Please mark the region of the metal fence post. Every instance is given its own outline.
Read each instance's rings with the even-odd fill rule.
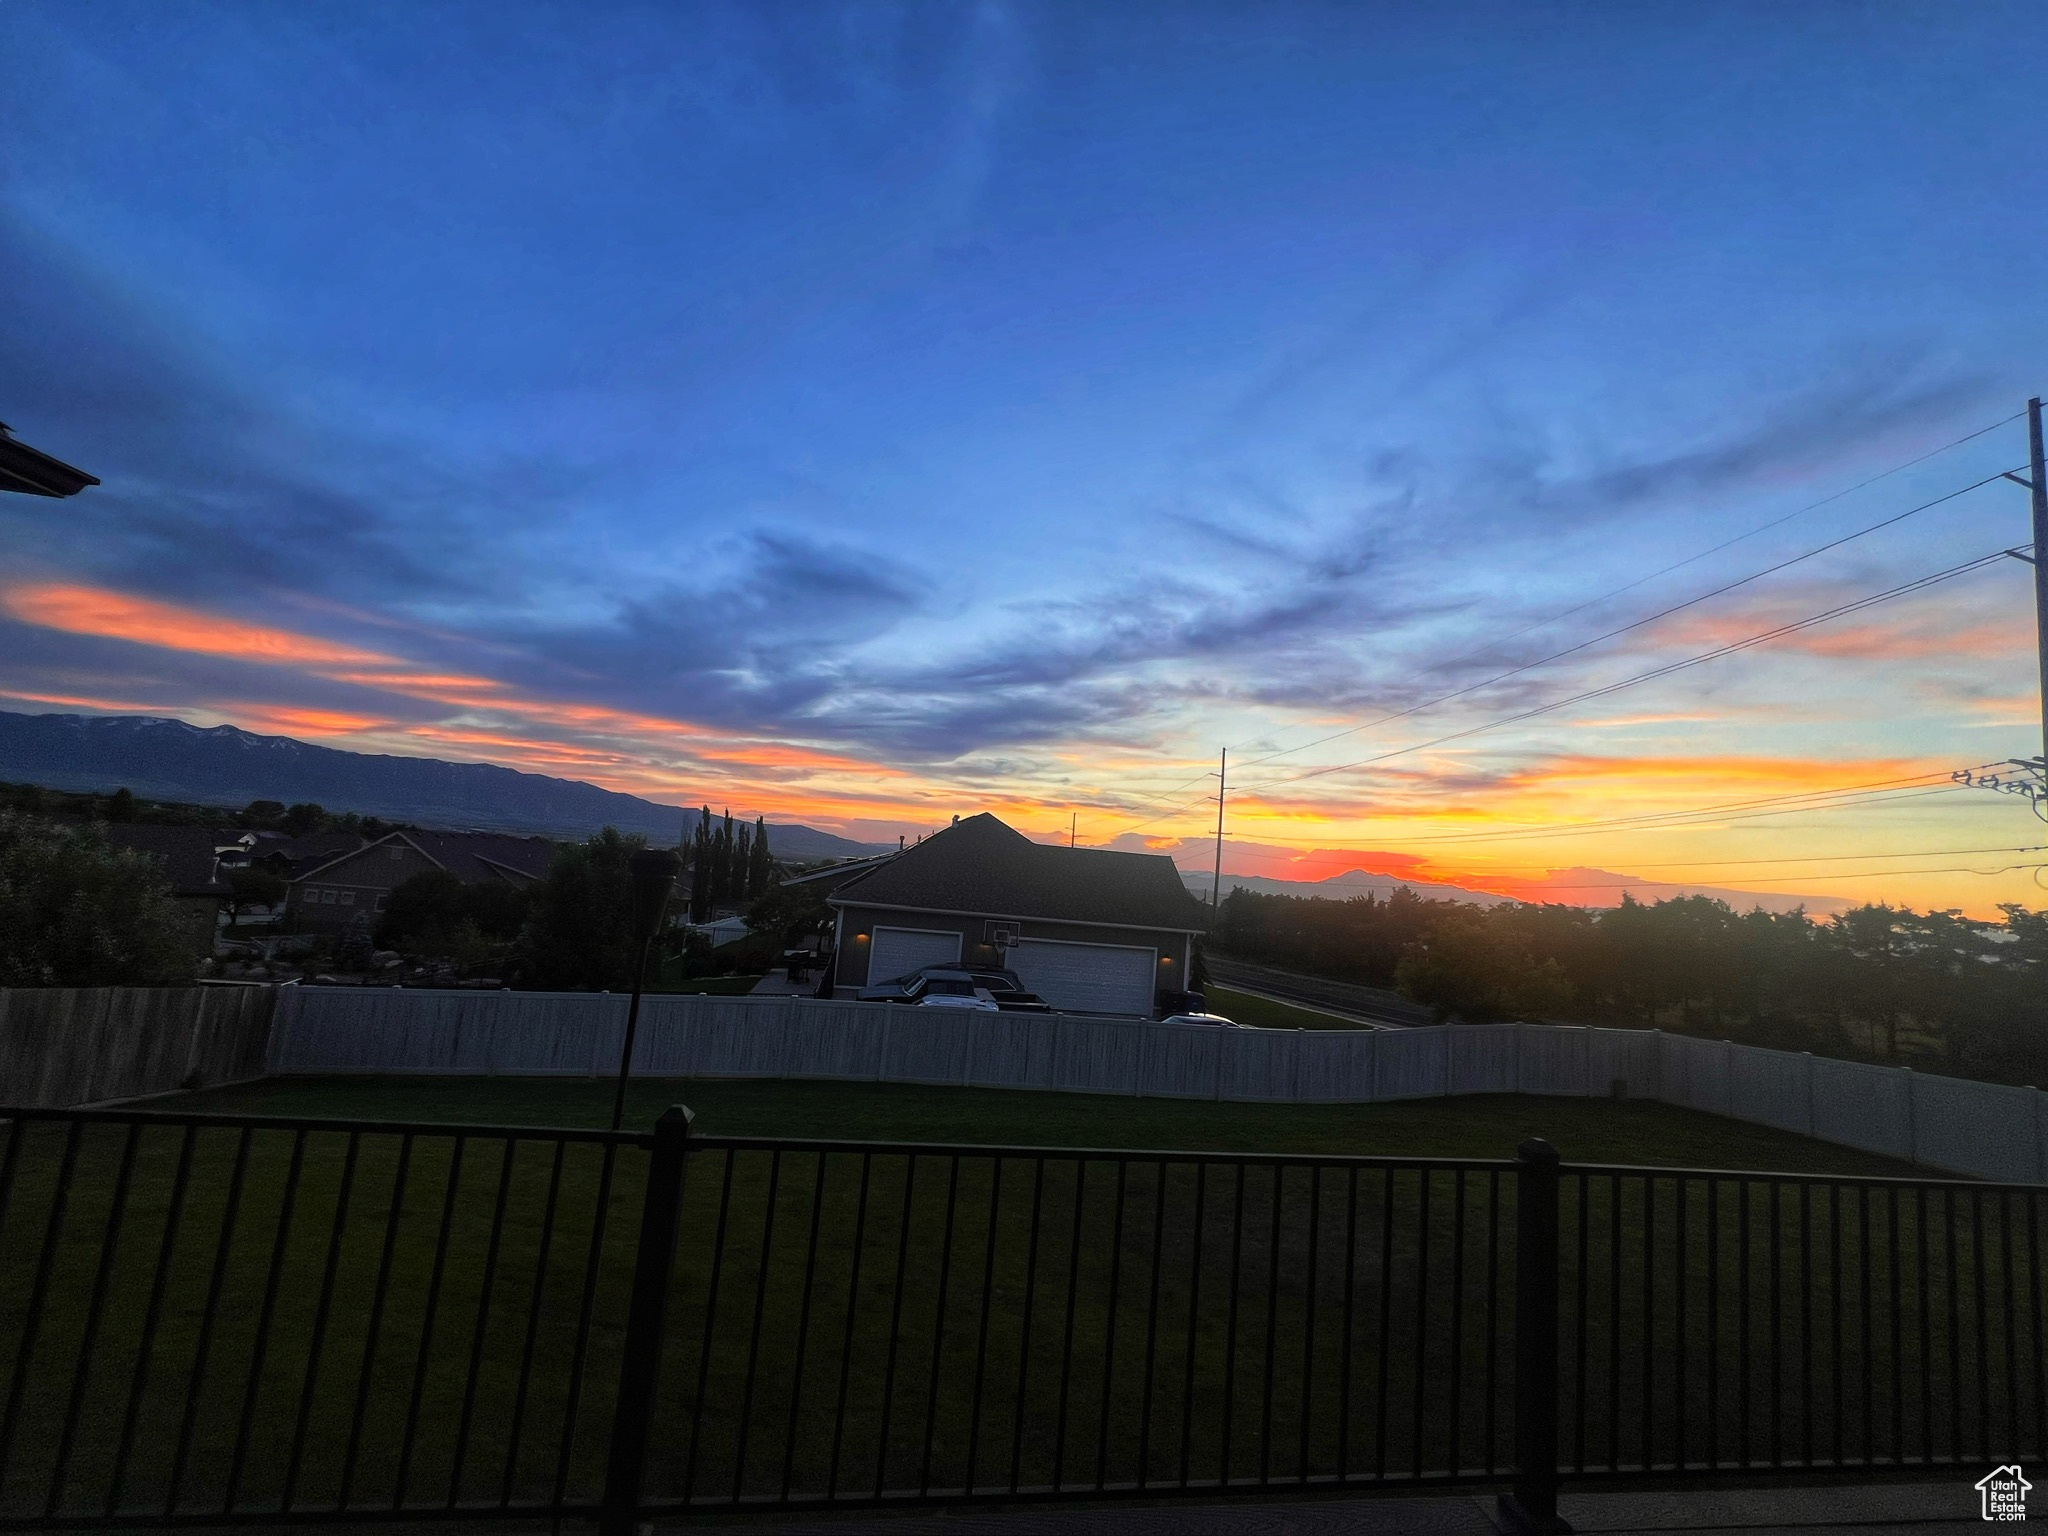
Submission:
[[[1545,1139],[1531,1138],[1517,1149],[1517,1254],[1515,1408],[1515,1468],[1511,1494],[1500,1495],[1499,1512],[1511,1531],[1553,1534],[1571,1529],[1557,1517],[1558,1467],[1559,1154]]]
[[[634,1536],[642,1492],[648,1439],[677,1234],[692,1112],[683,1106],[672,1106],[657,1120],[643,1206],[631,1298],[622,1349],[622,1363],[599,1528],[600,1536]]]

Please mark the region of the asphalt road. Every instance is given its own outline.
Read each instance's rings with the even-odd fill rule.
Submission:
[[[1214,956],[1204,956],[1207,973],[1218,985],[1316,1008],[1323,1011],[1384,1027],[1412,1027],[1436,1022],[1431,1011],[1390,991],[1324,979]]]

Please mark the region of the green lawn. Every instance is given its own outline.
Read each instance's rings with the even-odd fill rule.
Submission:
[[[1371,1027],[1335,1014],[1217,986],[1212,983],[1204,989],[1208,1009],[1239,1022],[1261,1028],[1283,1029],[1352,1030]]]
[[[1512,1175],[1172,1162],[706,1150],[690,1161],[661,1374],[649,1491],[663,1498],[853,1488],[1009,1484],[1315,1471],[1473,1467],[1508,1453],[1515,1191]],[[280,1501],[543,1498],[558,1484],[585,1497],[601,1483],[646,1162],[639,1148],[619,1153],[607,1203],[598,1146],[469,1137],[419,1136],[253,1133],[237,1180],[238,1132],[197,1133],[180,1221],[169,1223],[183,1132],[96,1127],[79,1138],[63,1208],[53,1200],[68,1151],[59,1125],[25,1133],[0,1234],[0,1370],[15,1370],[47,1232],[59,1234],[26,1361],[13,1457],[0,1471],[0,1515],[38,1511],[53,1479],[77,1512],[103,1504],[127,1429],[123,1409],[141,1383],[123,1504],[276,1507]],[[1827,1193],[1743,1206],[1665,1181],[1565,1188],[1566,1356],[1584,1283],[1591,1450],[1667,1439],[1679,1402],[1733,1445],[1741,1404],[1794,1426],[1819,1402],[1823,1447],[1833,1424],[1890,1443],[1890,1420],[1857,1407],[1872,1362],[1880,1407],[1905,1400],[1905,1430],[1969,1421],[1981,1366],[1988,1401],[2007,1403],[1999,1284],[2017,1261],[2023,1307],[2035,1270],[1996,1206],[1833,1203]],[[1358,1107],[1261,1106],[857,1084],[658,1080],[633,1086],[631,1124],[688,1102],[701,1133],[1247,1151],[1502,1157],[1537,1132],[1577,1159],[1846,1172],[1892,1171],[1881,1160],[1659,1104],[1477,1097]],[[172,1109],[589,1127],[608,1116],[608,1086],[583,1080],[338,1080],[273,1082],[168,1101]],[[1874,1294],[1828,1276],[1869,1254],[1880,1263]],[[578,1339],[589,1338],[574,1434],[564,1434]],[[1674,1379],[1671,1331],[1682,1324],[1689,1378]],[[1964,1340],[1953,1385],[1946,1340]],[[1738,1303],[1754,1326],[1736,1348]],[[1932,1272],[1911,1262],[1926,1235]]]
[[[1575,1161],[1845,1173],[1915,1174],[1911,1165],[1770,1129],[1652,1102],[1472,1095],[1369,1105],[1271,1105],[881,1084],[706,1079],[637,1081],[628,1090],[627,1125],[644,1129],[670,1104],[688,1104],[701,1134],[1066,1146],[1366,1155],[1507,1158],[1529,1136],[1544,1136]],[[613,1085],[582,1079],[286,1078],[181,1096],[164,1107],[223,1113],[296,1115],[525,1126],[603,1126],[609,1122]]]
[[[662,983],[648,988],[649,992],[673,995],[748,995],[762,978],[761,972],[749,975],[708,977]]]

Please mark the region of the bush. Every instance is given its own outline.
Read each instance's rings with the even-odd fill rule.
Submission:
[[[0,986],[166,985],[192,981],[197,959],[189,950],[188,927],[176,909],[167,875],[158,861],[139,851],[112,848],[98,827],[74,828],[11,812],[0,812]]]
[[[532,902],[531,892],[500,883],[465,882],[449,871],[436,869],[412,876],[393,891],[375,932],[378,945],[417,954],[454,959],[463,964],[474,963],[518,936]]]

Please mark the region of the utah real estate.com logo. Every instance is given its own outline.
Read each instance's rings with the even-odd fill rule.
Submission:
[[[1981,1496],[1981,1512],[1983,1521],[2026,1521],[2025,1499],[2032,1485],[2024,1478],[2020,1464],[2015,1463],[1999,1467],[1975,1484]]]

